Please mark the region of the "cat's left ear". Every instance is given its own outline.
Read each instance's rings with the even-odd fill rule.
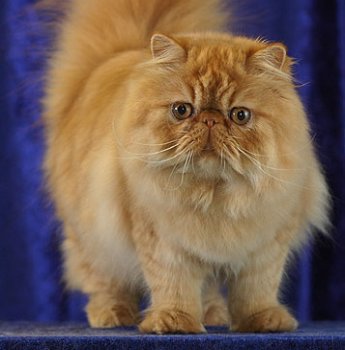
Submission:
[[[151,39],[151,51],[153,58],[165,63],[176,63],[185,62],[187,55],[185,49],[180,46],[174,39],[169,37],[162,34],[154,34]]]
[[[273,43],[262,49],[261,49],[254,53],[250,60],[251,63],[254,67],[259,68],[266,70],[273,70],[283,72],[289,74],[292,61],[287,55],[287,50],[284,44],[278,43]]]

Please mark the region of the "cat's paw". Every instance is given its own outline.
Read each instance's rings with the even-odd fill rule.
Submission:
[[[254,314],[247,318],[242,321],[231,330],[241,332],[284,332],[296,330],[298,323],[294,317],[282,306],[278,306],[263,310]]]
[[[145,318],[139,326],[139,330],[144,333],[154,333],[158,334],[173,333],[205,333],[206,331],[202,324],[196,320],[193,316],[181,310],[173,309],[169,309],[165,310],[161,310],[153,311],[148,312]]]
[[[96,328],[108,328],[120,326],[126,326],[136,324],[138,316],[131,308],[121,304],[115,305],[107,305],[100,307],[91,303],[90,302],[86,309],[89,323],[91,327]]]
[[[228,309],[223,301],[223,303],[217,301],[216,302],[207,304],[205,308],[203,319],[203,323],[208,326],[215,326],[228,325],[229,323]]]

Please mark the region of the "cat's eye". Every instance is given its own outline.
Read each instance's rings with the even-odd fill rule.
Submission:
[[[178,103],[174,103],[171,107],[171,110],[173,115],[176,119],[183,120],[188,118],[193,115],[194,110],[192,105],[188,103],[176,102]]]
[[[229,113],[229,115],[230,119],[239,125],[244,125],[248,123],[251,119],[252,115],[250,110],[244,107],[235,107],[234,109],[233,107]]]

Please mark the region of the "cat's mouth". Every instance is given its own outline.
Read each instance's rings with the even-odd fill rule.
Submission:
[[[211,128],[207,128],[207,130],[204,130],[204,134],[202,138],[201,137],[202,142],[199,145],[200,153],[201,156],[205,156],[210,157],[208,156],[220,157],[221,150],[221,146],[225,141],[224,139],[223,141],[224,130],[222,130],[222,126],[218,125],[220,126],[215,126]]]
[[[207,154],[211,152],[214,152],[215,150],[212,140],[211,134],[211,130],[209,130],[207,136],[206,142],[202,148],[202,151],[207,153]]]

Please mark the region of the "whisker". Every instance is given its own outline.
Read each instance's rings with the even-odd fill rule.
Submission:
[[[174,191],[178,189],[183,185],[185,170],[184,170],[186,166],[188,159],[188,154],[184,161],[184,163],[181,174],[181,179],[179,185],[173,188],[166,188],[170,191]],[[172,175],[173,175],[175,169],[175,174],[177,173],[176,169],[179,164],[178,162],[174,167],[169,177],[168,182],[169,184]]]
[[[128,150],[124,148],[123,147],[124,152],[125,152],[131,155],[141,157],[157,155],[168,151],[173,149],[179,146],[178,144],[175,144],[171,146],[162,150],[154,152],[142,153],[135,153]]]
[[[181,155],[183,155],[184,151],[181,151],[173,156],[165,159],[158,160],[154,160],[146,159],[142,157],[135,155],[124,157],[126,156],[122,156],[114,157],[117,159],[140,160],[139,161],[145,162],[144,163],[158,166],[162,163],[163,164],[172,160],[175,159]]]
[[[162,146],[170,144],[174,142],[178,142],[180,140],[176,139],[174,140],[169,141],[162,143],[151,143],[153,144],[148,143],[132,142],[132,144],[146,146]]]
[[[177,189],[175,188],[168,188],[168,187],[170,184],[172,177],[174,174],[176,169],[179,164],[179,162],[177,162],[174,166],[169,176],[168,181],[166,188],[166,190],[167,190],[171,191]],[[180,159],[182,156],[181,154],[181,156]]]
[[[223,147],[222,151],[224,151],[225,155],[229,156],[227,157],[230,158],[231,160],[232,156],[227,146],[223,143]]]
[[[239,152],[248,158],[252,163],[258,169],[265,175],[273,179],[278,182],[290,185],[296,187],[300,189],[314,190],[318,191],[318,188],[314,187],[306,186],[302,186],[290,181],[284,180],[277,177],[267,172],[262,168],[263,164],[262,164],[258,161],[242,151],[238,145],[235,145],[235,146]],[[226,150],[228,151],[227,147]]]
[[[176,142],[176,144],[172,145],[172,146],[162,150],[156,152],[152,152],[139,154],[129,151],[124,145],[121,141],[119,136],[116,130],[115,123],[115,117],[112,122],[112,131],[114,136],[114,140],[119,147],[125,152],[131,155],[140,157],[143,156],[147,156],[156,155],[161,153],[166,152],[176,147],[178,147],[178,140],[172,140],[165,143],[155,145],[167,145]],[[142,145],[151,146],[150,144],[143,144],[132,142],[132,144]]]
[[[190,150],[187,154],[186,158],[182,171],[181,181],[179,187],[178,187],[179,189],[182,185],[183,186],[184,179],[188,166],[190,159],[191,152]]]
[[[182,151],[180,158],[185,154],[187,153],[187,155],[185,158],[181,172],[181,178],[180,182],[178,186],[174,188],[165,188],[170,191],[179,189],[183,184],[185,176],[185,175],[193,157],[193,150],[190,149],[191,147],[194,143],[194,140],[193,142],[186,146]],[[176,170],[179,163],[178,163],[173,167],[172,171],[169,176],[168,180],[168,184],[169,184],[172,177],[172,176],[178,172]]]
[[[223,149],[221,149],[220,157],[221,159],[221,164],[222,174],[225,174],[226,162],[225,157],[224,159]]]
[[[302,150],[310,146],[309,142],[306,142],[304,146],[298,148],[300,149],[297,150],[288,152],[280,153],[280,156],[284,156],[289,155],[299,154],[301,150]],[[252,153],[247,150],[244,151],[246,151],[253,155],[253,156],[265,158],[268,158],[269,156],[262,154]],[[230,137],[233,139],[242,141],[243,139],[242,137],[231,135]],[[311,138],[311,142],[314,142],[315,136],[316,135],[312,135]]]
[[[194,165],[194,153],[191,149],[191,162],[192,166],[193,174],[196,175],[196,173]]]
[[[179,146],[178,144],[175,144],[171,146],[162,150],[155,152],[148,153],[136,154],[142,156],[147,156],[160,154],[166,152]]]
[[[232,135],[231,134],[231,138],[228,138],[227,141],[231,143],[238,151],[242,151],[247,153],[249,155],[259,158],[269,158],[269,156],[264,154],[260,154],[251,152],[247,149],[241,148],[237,142],[235,142],[235,139],[239,140],[243,140],[239,137]],[[265,168],[279,171],[302,170],[306,168],[310,168],[311,167],[297,168],[278,168],[269,166],[265,164],[259,163]],[[280,156],[291,155],[298,154],[303,149],[304,149],[309,146],[309,143],[306,143],[304,147],[300,147],[298,151],[287,152],[283,153],[279,153]],[[230,139],[232,138],[233,140]]]
[[[159,164],[168,162],[175,159],[179,156],[185,153],[185,150],[183,150],[173,156],[172,157],[160,160],[150,160],[147,162],[154,164]]]
[[[269,166],[265,164],[263,164],[258,161],[254,158],[251,158],[254,163],[254,161],[258,163],[259,163],[261,167],[265,167],[264,168],[273,170],[278,171],[288,171],[303,170],[303,168],[280,168]],[[253,153],[250,153],[249,151],[242,149],[237,148],[239,149],[237,150],[243,154],[245,153],[246,156],[249,157],[249,155],[257,156]]]

